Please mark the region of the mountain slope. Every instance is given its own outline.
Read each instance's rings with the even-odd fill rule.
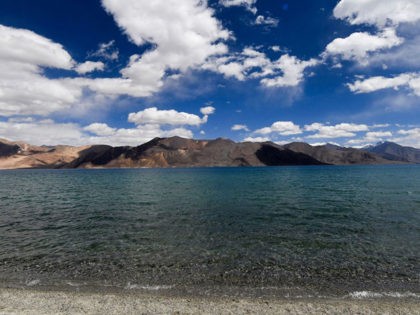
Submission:
[[[0,169],[31,168],[97,168],[184,167],[242,166],[314,165],[385,164],[416,161],[417,155],[411,152],[405,160],[387,159],[372,152],[350,148],[345,148],[333,145],[314,146],[304,143],[291,143],[283,146],[270,142],[258,143],[248,142],[236,143],[232,140],[220,138],[213,140],[195,140],[176,137],[156,138],[144,144],[134,147],[125,146],[115,147],[104,145],[95,145],[78,147],[66,146],[33,146],[23,143],[0,140]]]
[[[402,146],[392,142],[385,142],[369,147],[361,149],[368,152],[374,153],[380,156],[385,159],[392,161],[398,161],[410,163],[420,163],[420,149],[410,147]]]
[[[285,149],[283,147],[270,143],[261,144],[248,142],[246,143],[236,143],[230,140],[221,138],[214,140],[194,140],[177,137],[169,138],[156,138],[146,143],[136,147],[125,147],[93,146],[80,152],[80,157],[63,167],[68,167],[72,168],[77,167],[87,168],[96,167],[199,167],[222,166],[253,166],[276,165],[318,165],[322,163],[311,157]]]
[[[61,146],[61,145],[53,147],[43,146],[34,146],[21,142],[11,142],[6,140],[0,139],[0,169],[32,168],[59,168],[71,162],[79,156],[79,152],[88,147],[83,147]]]
[[[295,142],[285,145],[284,147],[296,152],[300,152],[310,156],[319,161],[328,164],[340,165],[363,164],[389,164],[389,161],[373,153],[367,152],[352,148],[346,148],[334,145],[328,144],[320,146],[312,146],[306,143]]]

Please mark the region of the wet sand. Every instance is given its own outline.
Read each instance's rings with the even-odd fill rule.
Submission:
[[[283,300],[245,299],[199,298],[166,297],[131,293],[124,294],[106,293],[88,293],[26,290],[20,289],[0,289],[0,314],[420,314],[420,301],[416,299],[337,299]]]

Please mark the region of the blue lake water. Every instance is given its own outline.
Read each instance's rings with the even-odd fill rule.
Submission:
[[[161,290],[199,294],[275,294],[284,295],[314,294],[341,295],[356,291],[420,293],[420,166],[317,166],[312,167],[150,169],[74,170],[24,170],[0,171],[0,285],[12,287],[29,286],[33,287],[106,288]]]

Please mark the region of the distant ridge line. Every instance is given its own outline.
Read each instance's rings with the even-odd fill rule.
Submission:
[[[359,149],[343,147],[330,144],[314,146],[303,142],[295,142],[284,145],[279,145],[273,142],[241,142],[237,143],[229,139],[219,138],[212,140],[196,140],[177,137],[155,138],[150,141],[135,147],[128,146],[90,145],[77,147],[61,145],[53,146],[36,146],[20,142],[16,142],[0,139],[0,169],[35,168],[130,168],[199,167],[232,166],[275,166],[298,165],[351,165],[420,163],[420,150],[415,148],[401,146],[395,143],[389,142],[380,143],[376,146]]]

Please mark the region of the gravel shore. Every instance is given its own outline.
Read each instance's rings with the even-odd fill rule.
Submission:
[[[420,300],[390,299],[342,299],[338,300],[328,299],[300,300],[219,299],[167,297],[137,294],[93,293],[63,292],[8,289],[0,289],[0,314],[420,314]]]

